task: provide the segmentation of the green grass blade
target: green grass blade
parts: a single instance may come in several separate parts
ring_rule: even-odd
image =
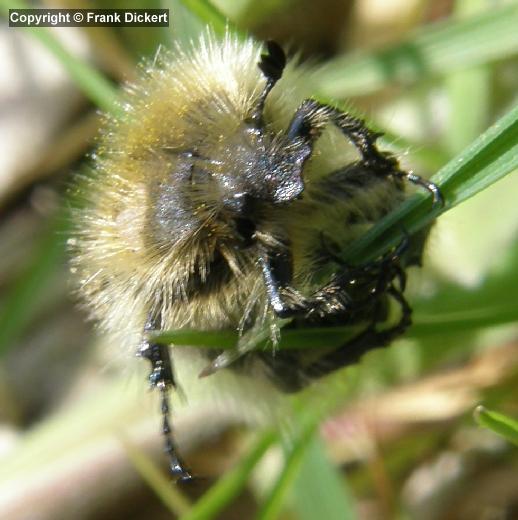
[[[488,67],[480,67],[464,70],[450,75],[445,79],[450,102],[450,110],[449,119],[443,138],[444,147],[454,153],[466,146],[476,137],[487,124],[489,117],[491,86],[491,72]]]
[[[238,335],[237,331],[230,330],[210,331],[203,331],[188,329],[180,329],[176,330],[166,331],[158,335],[153,337],[153,341],[163,344],[188,345],[205,348],[226,349],[235,348],[238,339]]]
[[[328,520],[353,520],[357,517],[353,506],[354,502],[344,479],[339,472],[330,462],[325,452],[322,442],[314,437],[307,450],[298,475],[294,484],[294,490],[293,505],[300,520],[313,520],[317,518],[324,518]]]
[[[182,0],[164,0],[163,7],[168,8],[170,13],[170,27],[166,29],[168,32],[166,40],[166,44],[178,44],[181,46],[188,46],[191,42],[196,40],[204,32],[206,25],[199,17],[192,13],[184,4]]]
[[[306,452],[313,437],[316,424],[313,422],[305,426],[302,432],[288,449],[284,466],[279,476],[272,486],[270,492],[264,501],[256,517],[257,520],[275,520],[279,515],[282,510],[288,493],[292,488],[301,466]]]
[[[230,330],[212,331],[182,330],[175,331],[167,331],[153,338],[153,340],[163,344],[189,345],[203,348],[226,349],[235,348],[239,337],[238,332]],[[279,347],[285,349],[308,348],[314,347],[316,343],[325,346],[335,346],[340,344],[348,336],[354,334],[356,329],[353,327],[329,327],[327,328],[311,328],[299,330],[295,329],[285,329]],[[268,348],[269,344],[269,339],[259,343],[260,348]]]
[[[38,245],[28,268],[19,278],[12,283],[5,297],[4,304],[0,310],[0,356],[5,354],[15,343],[30,322],[41,305],[45,292],[52,282],[52,278],[56,273],[64,258],[66,234],[69,228],[69,221],[68,214],[62,209],[50,222],[47,230],[42,233],[42,237]]]
[[[475,139],[487,125],[490,118],[492,72],[490,65],[484,64],[475,67],[463,68],[458,71],[452,71],[445,79],[445,86],[449,101],[449,112],[448,123],[445,128],[443,139],[444,147],[452,153],[456,153]],[[486,0],[457,0],[454,4],[454,19],[462,20],[481,13],[487,13],[490,6]]]
[[[271,445],[277,440],[277,433],[269,431],[261,436],[254,444],[249,451],[241,460],[236,467],[220,479],[205,495],[201,497],[187,514],[182,517],[182,520],[208,520],[216,518],[219,513],[236,498],[247,482],[252,471]]]
[[[439,313],[427,314],[423,312],[416,313],[412,326],[406,335],[413,338],[421,339],[439,334],[465,332],[512,323],[518,322],[518,305],[503,304],[499,305],[494,305],[461,310],[457,312],[450,310]],[[291,349],[332,348],[342,344],[360,330],[353,327],[316,327],[314,328],[292,329],[283,330],[281,339],[276,348],[285,350]],[[187,345],[200,348],[219,349],[231,349],[236,347],[238,339],[238,333],[230,330],[212,331],[179,330],[165,332],[154,338],[158,343],[166,344]],[[473,303],[473,295],[468,291],[459,291],[461,302],[467,299]],[[268,341],[260,344],[257,348],[269,348]]]
[[[366,52],[336,58],[324,66],[317,79],[319,93],[325,96],[340,98],[368,94],[394,83],[405,85],[430,77],[482,64],[509,57],[518,52],[518,4],[512,4],[480,14],[461,21],[448,21],[431,25],[424,28],[404,42],[377,51]]]
[[[454,333],[474,331],[484,328],[518,322],[518,306],[510,307],[505,305],[497,306],[482,308],[475,308],[469,311],[463,311],[458,313],[452,312],[447,312],[429,317],[421,315],[415,319],[415,322],[408,332],[407,337],[412,337],[420,339],[439,334],[454,334]]]
[[[117,88],[93,67],[70,53],[52,33],[47,29],[43,27],[30,27],[22,29],[29,32],[36,38],[56,57],[66,70],[69,75],[89,99],[104,111],[111,112],[118,109],[117,103],[119,96]],[[4,1],[0,1],[0,11],[8,16],[8,10],[13,8],[24,9],[29,7],[25,3],[12,0],[8,2]]]
[[[481,426],[489,429],[503,437],[510,442],[518,446],[518,421],[500,413],[489,410],[482,406],[478,406],[475,410],[474,415],[476,422]]]
[[[432,209],[430,197],[420,192],[409,199],[396,210],[378,223],[362,237],[354,242],[346,253],[345,258],[352,262],[361,263],[375,258],[399,244],[404,236],[404,231],[412,233],[430,223],[440,214],[468,199],[518,168],[518,105],[498,121],[462,152],[441,169],[432,179],[440,188],[445,201],[445,207]]]
[[[224,36],[227,27],[231,28],[228,20],[223,13],[221,13],[209,0],[180,0],[181,2],[188,10],[202,21],[211,27],[218,36]]]
[[[451,283],[443,283],[437,286],[437,293],[432,297],[417,300],[413,306],[414,310],[414,326],[409,330],[408,335],[420,339],[439,334],[444,335],[462,332],[473,332],[483,328],[518,322],[518,301],[515,296],[518,291],[518,275],[515,267],[518,261],[518,242],[511,250],[501,252],[499,268],[495,271],[487,275],[482,284],[472,288],[467,288]]]

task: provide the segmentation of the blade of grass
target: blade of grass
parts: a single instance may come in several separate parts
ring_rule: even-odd
[[[518,306],[497,305],[489,307],[474,308],[455,313],[450,311],[429,316],[422,312],[417,313],[412,326],[407,333],[407,337],[422,338],[434,335],[472,331],[490,327],[518,322]],[[350,327],[321,327],[323,328],[291,329],[283,330],[282,337],[276,348],[285,350],[292,349],[330,348],[339,346],[357,331]],[[159,343],[166,344],[187,345],[199,348],[220,349],[235,349],[238,339],[237,332],[227,330],[215,331],[177,330],[179,331],[168,331],[153,339]],[[258,348],[268,348],[268,344],[265,342],[260,344]]]
[[[209,348],[219,348],[226,349],[235,347],[238,339],[238,332],[231,330],[212,331],[186,330],[181,329],[179,330],[166,331],[152,338],[155,342],[163,344],[188,345]]]
[[[197,16],[202,21],[211,27],[218,36],[223,36],[226,32],[227,27],[233,30],[231,31],[240,34],[230,23],[226,16],[215,6],[209,0],[180,0],[183,5],[193,14]]]
[[[170,26],[167,30],[167,35],[166,44],[178,44],[182,46],[186,46],[199,37],[204,31],[206,26],[204,22],[187,8],[181,0],[165,0],[162,6],[169,9],[170,17]]]
[[[353,505],[354,502],[344,478],[340,474],[336,468],[331,464],[325,452],[323,444],[318,438],[314,436],[307,450],[299,472],[294,483],[293,505],[300,520],[313,520],[317,518],[324,518],[328,520],[352,520],[357,518]]]
[[[446,79],[446,89],[448,93],[450,106],[448,123],[443,138],[444,147],[451,151],[451,153],[456,153],[471,142],[487,124],[489,117],[492,73],[487,66],[480,66],[450,74]]]
[[[0,356],[4,355],[13,346],[32,319],[35,313],[40,306],[43,297],[64,257],[65,245],[65,237],[69,228],[69,220],[65,211],[61,209],[50,222],[37,247],[28,269],[10,287],[5,298],[5,304],[0,310]]]
[[[277,439],[277,433],[268,431],[260,436],[236,467],[220,479],[206,494],[201,497],[187,514],[182,517],[182,520],[209,520],[215,518],[237,496],[246,484],[252,471],[269,448]]]
[[[451,283],[442,283],[437,286],[437,291],[434,296],[417,300],[413,305],[415,320],[415,324],[409,331],[410,336],[421,338],[439,333],[443,335],[452,333],[474,331],[482,328],[518,322],[518,302],[515,295],[518,291],[518,275],[515,267],[518,261],[518,242],[508,250],[499,254],[500,264],[498,269],[488,274],[481,285],[473,288],[467,288]]]
[[[119,109],[117,103],[119,95],[116,87],[94,68],[70,53],[52,33],[48,29],[41,27],[29,27],[21,29],[28,31],[36,38],[56,57],[66,70],[69,75],[90,100],[103,110],[111,112]],[[7,16],[9,9],[25,9],[29,7],[23,2],[12,0],[8,1],[2,0],[0,3],[0,12]]]
[[[337,327],[294,329],[284,329],[281,342],[277,347],[284,349],[313,348],[315,344],[320,343],[324,346],[334,346],[338,345],[350,336],[354,335],[359,330],[357,327]],[[238,332],[230,330],[212,331],[182,330],[168,331],[153,337],[153,341],[163,344],[187,345],[205,348],[224,349],[230,349],[235,347],[239,338]],[[269,348],[270,340],[265,340],[258,343],[259,348]]]
[[[489,118],[491,91],[491,69],[486,63],[475,67],[465,68],[458,71],[452,71],[445,79],[445,85],[449,100],[449,111],[448,124],[445,128],[443,139],[444,147],[455,154],[474,140],[487,125]],[[486,0],[457,0],[454,5],[454,17],[459,20],[466,19],[480,13],[487,13],[490,6]]]
[[[459,313],[447,312],[430,317],[421,315],[415,319],[415,323],[408,331],[407,337],[422,338],[429,336],[440,334],[451,334],[461,332],[475,331],[480,329],[518,322],[518,306],[511,308],[503,305],[486,308],[474,309],[468,311],[464,311]]]
[[[317,89],[321,95],[337,98],[343,98],[371,93],[394,83],[406,85],[434,76],[482,64],[509,57],[518,52],[518,4],[512,4],[477,15],[461,21],[450,20],[425,27],[402,43],[373,52],[363,52],[333,59],[324,66],[317,77]]]
[[[301,433],[295,441],[288,447],[284,466],[280,474],[273,484],[269,493],[262,505],[256,516],[256,520],[275,520],[279,515],[285,503],[286,497],[293,485],[301,466],[306,452],[312,440],[317,423],[312,421],[302,429]]]
[[[503,437],[510,442],[518,446],[518,421],[500,413],[489,410],[480,405],[475,409],[474,416],[477,423],[481,426],[487,428]]]

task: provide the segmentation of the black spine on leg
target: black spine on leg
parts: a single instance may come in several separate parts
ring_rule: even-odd
[[[169,395],[170,391],[175,385],[171,361],[168,346],[156,343],[152,343],[145,339],[137,354],[151,362],[151,371],[149,377],[149,381],[151,386],[158,389],[160,393],[160,403],[162,418],[162,433],[164,437],[164,450],[169,459],[169,466],[171,473],[175,479],[183,481],[188,480],[192,478],[178,454],[170,421],[170,414]],[[156,329],[158,324],[150,318],[146,324],[145,331],[146,332]]]

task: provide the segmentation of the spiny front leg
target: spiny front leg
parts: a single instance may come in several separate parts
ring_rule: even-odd
[[[192,477],[177,452],[170,421],[170,403],[169,405],[170,390],[175,387],[174,377],[172,367],[168,346],[151,342],[146,337],[139,348],[137,355],[146,359],[151,363],[151,371],[149,377],[150,386],[159,390],[160,394],[162,421],[162,431],[164,438],[164,450],[169,459],[169,466],[171,473],[175,479],[181,481],[190,480]],[[160,329],[160,324],[151,318],[149,318],[144,328],[146,336],[150,331]]]
[[[442,195],[437,185],[411,172],[400,170],[398,160],[390,153],[381,151],[376,146],[377,139],[384,134],[370,130],[362,119],[353,116],[338,109],[312,99],[307,99],[300,106],[294,116],[287,131],[287,136],[290,141],[302,140],[312,145],[315,140],[319,138],[324,128],[330,123],[335,125],[356,148],[360,154],[361,158],[360,162],[371,169],[373,174],[378,175],[404,179],[427,190],[432,194],[434,206],[442,207],[444,203]]]

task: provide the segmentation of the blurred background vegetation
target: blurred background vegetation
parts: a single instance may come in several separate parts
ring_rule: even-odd
[[[171,10],[171,28],[9,29],[5,17],[8,7],[21,7],[20,2],[0,2],[4,15],[0,28],[0,365],[0,518],[16,519],[186,518],[191,519],[467,519],[494,520],[518,518],[518,429],[511,417],[518,417],[518,175],[518,2],[499,0],[273,0],[153,1],[111,2],[110,7],[165,7]],[[65,250],[68,223],[66,187],[74,173],[85,167],[99,125],[98,109],[111,110],[118,95],[116,83],[134,78],[136,64],[144,56],[153,56],[158,45],[187,40],[210,23],[220,32],[226,19],[240,31],[262,39],[274,39],[323,66],[315,96],[344,102],[385,132],[385,145],[397,151],[406,167],[440,182],[448,201],[431,234],[423,269],[412,273],[408,295],[415,310],[415,326],[390,348],[369,353],[360,364],[332,376],[292,400],[296,418],[290,432],[245,428],[243,418],[233,409],[216,414],[200,395],[178,410],[176,425],[190,465],[205,478],[176,486],[169,484],[161,449],[156,396],[146,391],[144,367],[130,355],[125,359],[92,333],[70,295]],[[380,230],[410,228],[423,217],[425,197],[417,196]],[[42,2],[41,7],[107,7],[100,3],[82,1]]]

